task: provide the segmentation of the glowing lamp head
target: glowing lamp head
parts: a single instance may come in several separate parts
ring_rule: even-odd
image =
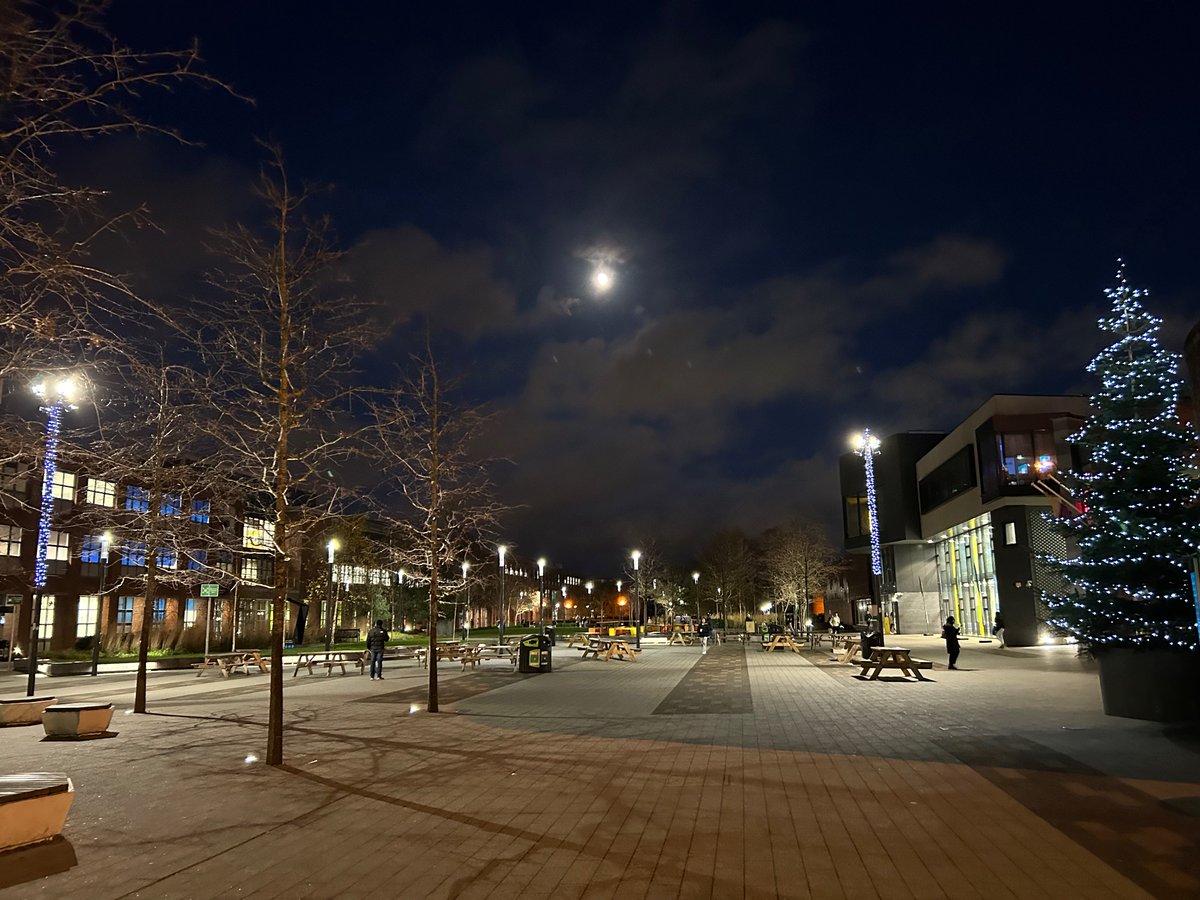
[[[586,590],[587,590],[590,596],[594,588],[594,581],[588,581],[585,585]]]
[[[508,549],[506,545],[499,545],[497,549],[498,550],[499,562],[500,566],[503,567],[505,561],[505,557]]]
[[[627,604],[627,599],[623,596],[619,596],[617,602],[619,607],[625,607]]]
[[[327,544],[327,560],[329,564],[333,564],[335,554],[340,545],[336,538],[331,538]]]
[[[400,585],[404,585],[407,575],[406,570],[401,569],[397,572]]]
[[[542,576],[547,562],[545,558],[540,558],[537,560],[537,564],[539,572],[539,576]]]
[[[470,562],[464,561],[461,566],[464,580],[466,579],[470,566]]]
[[[641,556],[640,550],[635,550],[631,552],[631,557],[635,571],[639,569],[639,565]]]
[[[697,571],[692,572],[693,582],[697,585],[701,574]]]

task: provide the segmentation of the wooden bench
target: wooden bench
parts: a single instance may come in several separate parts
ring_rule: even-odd
[[[24,697],[23,698],[7,699],[0,700],[0,727],[26,725],[35,725],[41,722],[43,710],[56,702],[56,697]]]
[[[73,784],[64,773],[23,773],[0,776],[0,851],[51,840],[60,835],[74,798]]]
[[[42,714],[42,722],[45,733],[48,737],[56,737],[69,738],[95,736],[107,732],[113,716],[113,704],[93,703],[72,703],[68,704],[57,704],[47,707]]]

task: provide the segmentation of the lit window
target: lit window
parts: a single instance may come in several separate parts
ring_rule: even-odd
[[[85,563],[92,563],[97,564],[102,562],[102,555],[103,549],[101,536],[96,535],[86,535],[81,542],[81,561]]]
[[[146,489],[136,485],[128,485],[126,488],[125,509],[136,512],[149,512],[149,493]]]
[[[241,575],[242,579],[253,582],[262,582],[262,577],[261,566],[262,560],[254,557],[244,557],[241,563]]]
[[[206,500],[192,500],[191,507],[191,521],[199,523],[209,523],[211,510],[210,501]]]
[[[115,482],[92,478],[88,478],[85,499],[87,503],[107,507],[114,507],[116,502],[116,487]]]
[[[67,501],[74,501],[76,488],[76,473],[60,470],[55,470],[52,485],[52,494],[54,498]]]
[[[161,515],[168,516],[177,516],[181,514],[182,510],[182,499],[180,494],[176,493],[167,493],[163,495],[163,500],[161,506]]]
[[[19,556],[21,552],[22,531],[18,526],[0,526],[0,556]]]
[[[147,546],[146,542],[126,541],[122,543],[122,564],[126,566],[137,567],[143,567],[146,565],[147,553]]]
[[[1017,543],[1016,524],[1013,522],[1006,522],[1004,529],[1004,544],[1011,547]]]
[[[188,552],[187,568],[190,570],[201,570],[205,568],[207,564],[208,553],[207,550],[199,549]]]
[[[28,482],[25,469],[15,463],[5,463],[0,469],[0,491],[22,497],[28,490]]]
[[[253,550],[273,550],[274,523],[262,518],[247,518],[244,527],[243,547]]]
[[[39,623],[39,649],[48,651],[53,635],[55,623],[56,597],[52,595],[43,595]]]
[[[162,597],[158,597],[153,600],[152,607],[152,622],[159,623],[165,621],[166,615],[166,599]]]
[[[47,543],[47,561],[69,561],[69,537],[67,533],[58,531],[50,530]]]
[[[235,572],[235,566],[233,556],[230,551],[218,551],[216,563],[216,568],[220,571],[232,576]]]
[[[118,632],[128,632],[132,630],[134,604],[135,598],[131,596],[122,596],[118,598],[116,614],[116,626]]]
[[[185,602],[183,618],[183,623],[184,627],[192,627],[196,625],[197,621],[197,612],[198,602],[197,598],[188,597]]]
[[[178,562],[178,555],[175,550],[167,548],[158,548],[157,553],[157,565],[162,569],[176,569]]]
[[[96,628],[100,603],[99,595],[80,595],[78,604],[77,627],[77,639],[89,638],[94,635]]]

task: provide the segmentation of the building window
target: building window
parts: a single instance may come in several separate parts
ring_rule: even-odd
[[[69,560],[69,535],[65,532],[51,530],[48,535],[47,548],[47,561],[62,561],[64,562]]]
[[[19,556],[21,552],[22,531],[19,527],[4,525],[0,527],[0,556]]]
[[[136,485],[129,485],[126,487],[125,504],[125,509],[136,512],[149,512],[149,493],[146,489]]]
[[[1057,462],[1054,449],[1053,436],[1048,430],[1028,433],[1003,433],[996,436],[1001,462],[1007,481],[1011,484],[1028,484],[1036,480],[1039,471],[1056,467]]]
[[[185,628],[195,627],[197,621],[197,616],[198,602],[197,598],[188,597],[185,602],[183,617],[183,624]]]
[[[235,574],[235,567],[233,555],[230,551],[221,550],[217,552],[217,557],[215,567],[221,572],[231,576]]]
[[[198,549],[188,552],[187,569],[196,571],[203,570],[207,565],[208,551],[203,549]]]
[[[851,539],[870,535],[870,520],[868,503],[865,495],[858,495],[845,498],[845,536]]]
[[[274,523],[265,519],[249,517],[245,521],[244,528],[243,547],[252,550],[274,550],[273,542],[274,532]]]
[[[157,564],[160,569],[173,569],[177,568],[178,560],[178,555],[177,551],[167,548],[158,548],[157,553]]]
[[[90,638],[95,634],[100,605],[100,599],[98,595],[80,595],[78,603],[78,610],[76,635],[77,639]]]
[[[209,523],[211,507],[209,500],[192,500],[191,507],[191,521],[198,523]]]
[[[119,633],[129,633],[132,629],[134,604],[135,598],[131,596],[122,596],[118,598],[116,614],[116,628]]]
[[[84,563],[90,563],[97,564],[102,562],[102,555],[103,549],[101,536],[95,535],[87,535],[82,539],[81,546],[81,561]]]
[[[144,567],[146,564],[147,544],[145,542],[127,541],[122,542],[122,564],[126,566],[137,567]]]
[[[182,499],[180,494],[176,493],[164,493],[160,511],[163,516],[176,516],[181,515],[182,509]]]
[[[1004,544],[1007,546],[1011,546],[1016,545],[1017,541],[1016,525],[1015,522],[1007,522],[1004,526]]]
[[[87,503],[107,507],[114,507],[116,502],[116,487],[115,482],[92,478],[88,478],[85,499]]]
[[[5,463],[0,469],[0,490],[7,494],[18,496],[24,496],[28,490],[28,482],[26,470],[15,463]]]
[[[50,647],[55,628],[56,604],[56,595],[43,595],[39,620],[39,650],[46,650]]]
[[[272,568],[268,558],[254,557],[244,557],[241,562],[241,576],[243,580],[264,584],[268,582]]]
[[[70,472],[59,469],[54,472],[52,483],[52,494],[55,499],[67,501],[74,501],[76,489],[76,473]]]
[[[156,597],[152,603],[152,622],[157,623],[165,622],[166,614],[166,599],[162,597]]]
[[[977,484],[973,444],[968,444],[924,477],[919,484],[920,507],[923,514],[927,512],[976,486]]]

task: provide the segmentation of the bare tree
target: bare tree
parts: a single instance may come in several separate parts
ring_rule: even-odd
[[[754,560],[749,542],[742,532],[731,529],[719,532],[712,537],[701,554],[700,567],[702,575],[701,591],[714,602],[728,629],[727,619],[730,605],[742,611],[746,610],[753,598]]]
[[[103,187],[67,182],[54,167],[55,155],[74,142],[125,133],[180,135],[138,116],[135,101],[149,90],[171,90],[185,83],[224,87],[201,69],[196,49],[137,53],[117,43],[103,26],[107,0],[73,0],[52,4],[9,0],[0,9],[0,296],[0,376],[75,366],[99,348],[122,339],[123,329],[113,324],[124,321],[135,296],[127,281],[95,260],[94,250],[99,238],[126,223],[143,224],[147,221],[142,208],[115,212],[105,209]]]
[[[428,644],[428,712],[438,712],[437,625],[442,590],[458,591],[464,586],[460,567],[472,546],[494,529],[502,507],[493,499],[489,471],[491,461],[477,457],[475,444],[488,419],[479,408],[453,402],[455,383],[444,380],[427,335],[424,355],[414,359],[416,371],[401,388],[380,397],[373,405],[373,453],[382,478],[380,489],[386,515],[398,532],[397,562],[428,584],[429,621]]]
[[[258,538],[274,560],[267,764],[280,765],[283,760],[283,645],[287,590],[302,556],[304,535],[334,503],[339,485],[331,476],[348,452],[355,429],[349,424],[357,361],[374,338],[367,307],[339,291],[334,275],[340,252],[334,247],[329,220],[303,217],[312,191],[292,188],[280,150],[269,147],[270,159],[261,172],[258,190],[270,217],[261,229],[239,224],[220,234],[217,249],[225,263],[210,279],[217,296],[195,302],[180,329],[192,337],[214,380],[213,436],[221,449],[217,461],[233,479],[254,478],[254,488],[267,502],[272,520]]]
[[[784,612],[789,606],[794,612],[797,625],[806,617],[813,596],[825,588],[829,581],[842,570],[834,549],[819,526],[802,522],[769,530],[762,535],[762,559],[761,568],[765,582],[780,608]]]

